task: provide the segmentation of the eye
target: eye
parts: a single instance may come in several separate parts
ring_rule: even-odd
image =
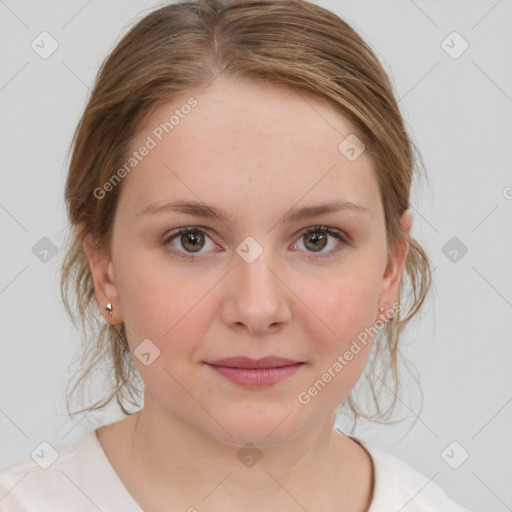
[[[310,258],[323,258],[332,257],[348,243],[347,239],[343,232],[337,229],[324,226],[312,226],[303,231],[300,236],[300,240],[305,239],[304,246],[313,250],[308,252],[318,253],[318,256],[307,256]],[[335,246],[333,250],[321,252],[320,251],[328,245],[328,237],[332,237],[342,243]]]
[[[196,259],[195,254],[200,254],[200,250],[204,247],[206,238],[211,239],[203,229],[195,227],[186,227],[175,231],[166,238],[162,244],[166,246],[171,245],[170,250],[179,257],[190,260]],[[175,241],[183,248],[191,253],[188,254],[176,249],[176,246],[171,243]],[[218,246],[212,242],[213,248]]]
[[[298,239],[305,238],[306,240],[305,246],[307,251],[319,254],[308,258],[322,258],[331,257],[340,250],[348,243],[347,238],[341,230],[324,226],[312,226],[303,231]],[[213,242],[205,230],[198,227],[187,227],[174,231],[165,238],[162,244],[167,247],[176,255],[181,258],[189,260],[196,260],[196,254],[201,254],[201,250],[206,244],[206,239],[210,240],[213,249],[219,246]],[[335,246],[333,250],[321,252],[328,244],[328,237],[334,238],[342,243]],[[183,251],[175,246],[179,244],[185,250]]]

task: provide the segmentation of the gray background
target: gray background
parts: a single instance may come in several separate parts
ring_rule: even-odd
[[[332,10],[349,21],[374,48],[392,77],[406,122],[423,155],[431,183],[417,182],[412,199],[414,218],[413,235],[423,243],[433,262],[435,287],[421,317],[406,332],[403,351],[419,371],[425,402],[420,412],[418,392],[399,397],[403,410],[410,418],[399,425],[383,426],[363,422],[354,434],[397,455],[445,489],[454,500],[475,510],[512,511],[512,387],[511,383],[512,233],[511,113],[512,109],[512,1],[320,1],[315,2]],[[0,1],[0,154],[2,186],[0,190],[0,227],[3,241],[0,253],[0,323],[2,327],[0,367],[0,467],[28,456],[43,440],[57,445],[77,440],[87,431],[121,416],[115,406],[100,414],[69,420],[64,412],[64,391],[69,363],[79,346],[79,333],[72,327],[60,302],[58,272],[62,250],[44,263],[32,249],[45,236],[60,250],[67,225],[63,197],[69,144],[100,63],[131,25],[159,4],[153,1]],[[48,59],[42,59],[30,46],[42,31],[48,31],[60,46]],[[453,236],[467,247],[467,253],[453,262],[442,251]],[[456,469],[449,466],[441,454],[452,441],[459,443],[449,455],[453,466],[466,450],[470,457]],[[456,59],[444,50],[459,53],[463,40],[449,36],[456,30],[470,46]]]

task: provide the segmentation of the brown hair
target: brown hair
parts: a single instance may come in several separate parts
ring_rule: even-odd
[[[76,327],[80,319],[83,344],[81,370],[66,397],[69,415],[103,408],[115,398],[124,414],[133,414],[124,407],[126,401],[138,407],[141,388],[135,384],[139,377],[131,359],[124,324],[114,326],[105,323],[99,313],[92,277],[82,246],[83,237],[91,235],[102,248],[109,249],[114,216],[122,183],[114,187],[100,201],[94,192],[109,180],[126,159],[132,137],[159,105],[187,92],[191,88],[210,83],[221,73],[228,77],[262,80],[273,85],[315,94],[350,122],[372,156],[384,208],[389,254],[404,237],[410,243],[399,293],[400,309],[376,338],[371,362],[365,376],[378,412],[371,415],[360,409],[352,393],[344,402],[356,421],[359,416],[375,421],[389,419],[397,400],[400,380],[398,376],[399,337],[406,324],[420,310],[432,283],[429,259],[417,241],[401,230],[400,217],[408,207],[414,165],[422,160],[406,130],[388,76],[373,51],[349,25],[332,12],[305,0],[244,0],[240,1],[198,0],[172,3],[151,12],[128,31],[101,65],[91,95],[73,136],[71,160],[65,190],[65,196],[69,220],[76,230],[70,233],[69,246],[62,265],[61,292],[66,309]],[[105,362],[109,364],[110,390],[107,396],[70,414],[69,398],[81,389],[96,368]],[[392,391],[392,402],[384,411],[378,400],[384,386]],[[408,312],[403,314],[404,286],[410,286]],[[390,374],[391,386],[386,384]]]

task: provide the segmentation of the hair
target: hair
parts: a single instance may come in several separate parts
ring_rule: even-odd
[[[400,308],[377,336],[365,376],[377,413],[367,413],[358,405],[353,392],[341,404],[348,409],[356,422],[359,417],[382,423],[389,422],[399,395],[399,339],[405,326],[421,307],[431,286],[430,262],[421,245],[400,227],[400,217],[408,208],[412,179],[421,157],[406,129],[389,78],[374,52],[350,25],[333,13],[306,0],[195,0],[168,4],[151,12],[138,21],[121,39],[101,65],[84,112],[76,128],[71,144],[72,152],[65,190],[67,212],[71,226],[67,249],[61,269],[61,293],[66,310],[77,328],[79,319],[82,335],[81,368],[66,396],[69,416],[101,409],[115,399],[124,414],[134,414],[126,408],[127,403],[140,407],[141,388],[137,386],[138,374],[131,358],[124,323],[110,326],[99,314],[92,276],[82,243],[87,235],[102,249],[110,251],[114,217],[122,183],[114,187],[99,200],[94,191],[103,186],[126,161],[132,137],[160,105],[188,93],[193,88],[207,85],[221,74],[229,78],[257,80],[279,87],[316,95],[350,122],[372,159],[384,209],[388,255],[406,239],[408,250],[397,300]],[[108,363],[109,391],[107,395],[81,409],[71,412],[69,405],[97,367]],[[392,402],[384,409],[379,399],[383,386],[392,391]]]

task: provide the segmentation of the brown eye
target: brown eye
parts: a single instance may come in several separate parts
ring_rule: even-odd
[[[304,240],[303,244],[306,248],[306,252],[318,253],[318,255],[308,257],[312,258],[321,258],[334,256],[338,251],[342,249],[348,244],[347,237],[340,230],[324,226],[314,226],[309,228],[301,233],[300,240]],[[333,249],[324,251],[323,250],[328,246],[330,236],[338,241],[338,245],[334,245]]]
[[[321,251],[327,244],[327,236],[321,232],[317,231],[313,232],[304,234],[305,241],[306,239],[305,246],[311,249],[316,252],[317,251]]]
[[[335,255],[348,244],[348,240],[345,234],[340,230],[324,226],[313,226],[302,232],[299,240],[305,239],[303,243],[306,252],[318,254],[314,256],[310,256],[310,258],[327,258]],[[169,250],[180,258],[192,260],[196,259],[196,255],[208,252],[208,250],[201,250],[206,247],[209,240],[214,250],[217,246],[204,229],[192,227],[187,227],[175,231],[168,236],[161,244],[167,246]],[[331,250],[324,250],[330,244],[330,238],[336,239],[339,242],[333,246]]]
[[[200,250],[204,245],[204,235],[198,231],[182,233],[180,237],[180,241],[182,245],[187,251],[196,252]]]
[[[171,252],[181,258],[193,260],[196,258],[196,254],[200,254],[208,251],[201,249],[207,248],[207,243],[210,239],[211,248],[215,249],[216,245],[202,228],[187,227],[175,231],[166,238],[162,243],[163,245],[168,247]]]

